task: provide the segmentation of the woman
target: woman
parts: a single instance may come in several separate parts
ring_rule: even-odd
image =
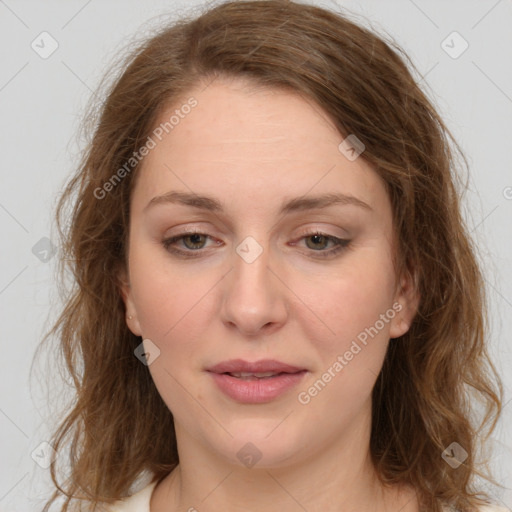
[[[84,499],[89,510],[162,512],[236,510],[493,511],[472,481],[480,472],[476,458],[478,445],[493,429],[501,409],[500,382],[485,348],[485,301],[482,277],[460,211],[449,131],[415,82],[398,50],[340,15],[314,6],[282,1],[224,2],[200,16],[167,27],[135,51],[103,104],[92,141],[81,166],[60,199],[58,220],[62,226],[65,204],[75,201],[68,232],[62,232],[67,260],[78,283],[52,333],[58,333],[68,368],[77,387],[77,400],[52,440],[57,451],[71,435],[71,474],[61,485],[56,464],[51,466],[53,480],[66,497],[65,511]],[[480,422],[474,425],[470,395],[486,406]]]

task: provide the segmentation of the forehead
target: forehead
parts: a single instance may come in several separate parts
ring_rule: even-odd
[[[161,113],[155,128],[168,126],[159,140],[155,138],[156,145],[143,160],[133,202],[147,202],[152,196],[174,189],[217,196],[229,200],[241,196],[262,202],[281,201],[283,196],[294,196],[307,194],[309,190],[319,193],[338,191],[357,195],[368,202],[378,202],[385,191],[383,183],[368,163],[361,158],[350,162],[338,148],[343,138],[325,112],[315,103],[289,91],[252,87],[243,81],[217,79],[207,87],[203,86],[191,91],[188,99],[193,98],[195,102],[194,108],[181,108],[187,103],[187,97]],[[172,127],[168,121],[174,116]]]

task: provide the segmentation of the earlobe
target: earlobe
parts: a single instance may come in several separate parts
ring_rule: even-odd
[[[142,336],[142,331],[138,319],[137,315],[127,315],[126,320],[127,325],[130,330],[134,335],[138,336]]]
[[[390,331],[389,336],[390,334],[390,339],[394,339],[404,335],[409,329],[409,325],[403,317],[397,316],[391,323]]]

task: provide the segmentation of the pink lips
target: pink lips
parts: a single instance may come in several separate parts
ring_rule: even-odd
[[[222,392],[231,398],[242,403],[265,403],[273,400],[298,384],[307,372],[305,369],[290,365],[274,360],[263,360],[252,362],[237,359],[223,362],[207,369]],[[272,372],[277,375],[261,378],[251,377],[252,380],[246,380],[240,377],[236,377],[229,374],[236,373],[264,373]]]

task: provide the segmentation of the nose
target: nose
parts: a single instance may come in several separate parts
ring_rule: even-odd
[[[272,333],[282,327],[286,321],[288,315],[286,293],[287,287],[283,284],[284,278],[280,276],[278,266],[272,264],[268,248],[261,247],[257,252],[258,256],[254,259],[256,249],[253,238],[253,244],[249,244],[249,251],[244,252],[244,247],[242,243],[233,255],[233,267],[223,282],[223,294],[221,316],[225,325],[232,329],[237,329],[242,335],[253,336]]]

